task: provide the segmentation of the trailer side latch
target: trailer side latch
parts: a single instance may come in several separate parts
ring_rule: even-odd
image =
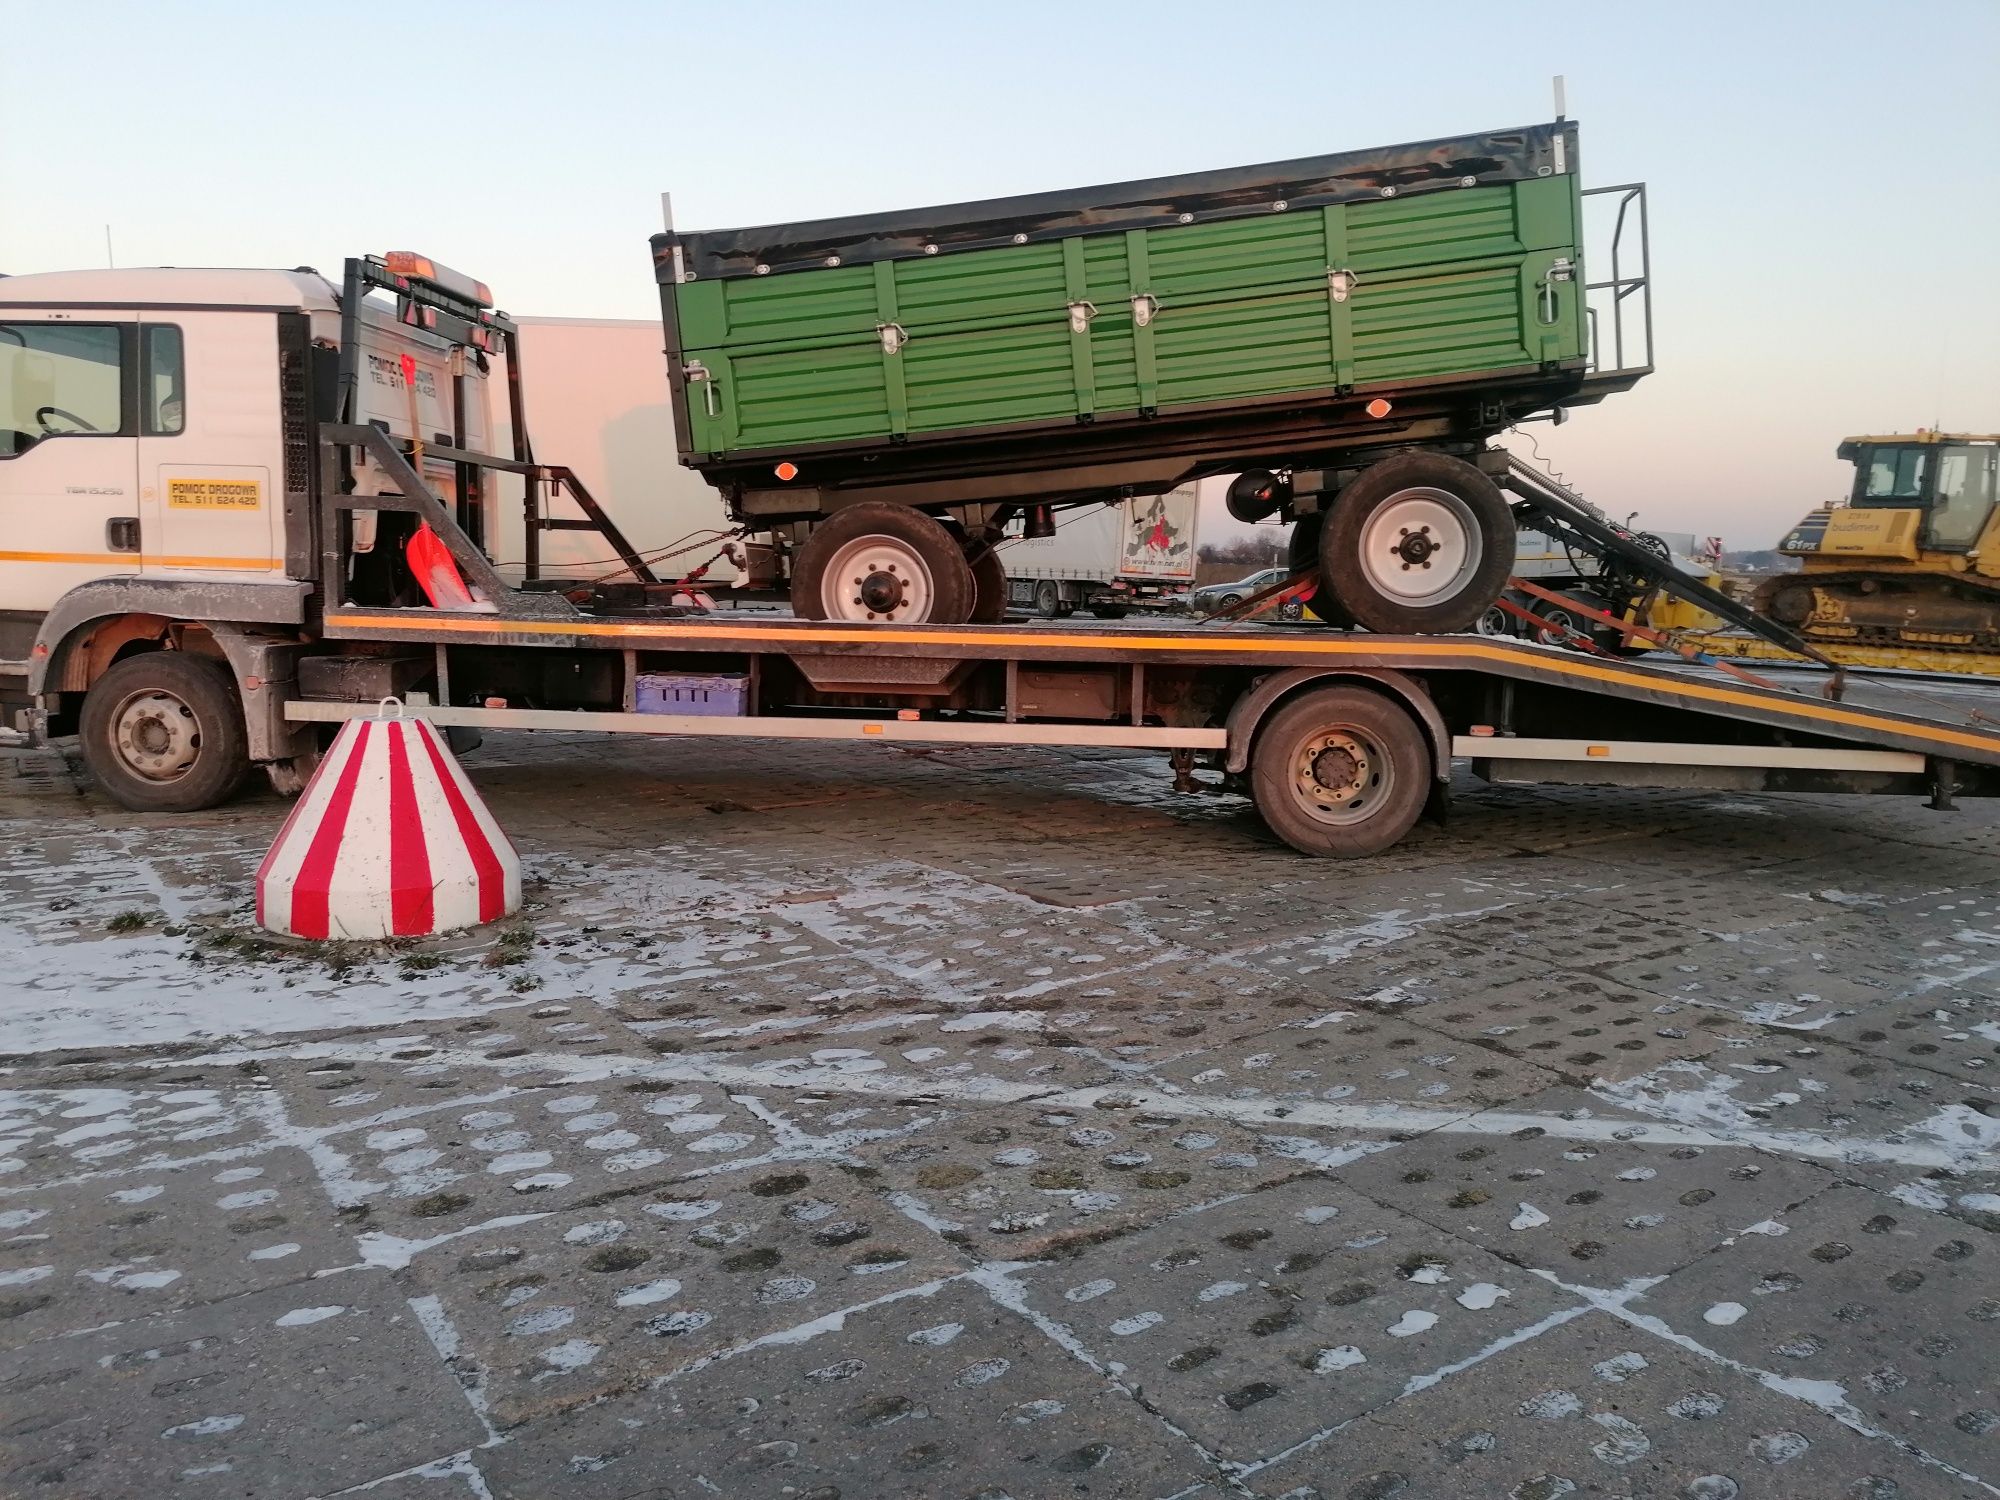
[[[1075,335],[1089,332],[1090,322],[1098,310],[1093,303],[1085,300],[1078,300],[1067,304],[1070,331]]]
[[[888,355],[898,354],[908,341],[908,333],[900,324],[890,322],[876,325],[883,352]]]
[[[706,413],[712,418],[720,415],[719,394],[711,371],[701,361],[688,361],[683,366],[684,379],[691,384],[702,384]]]
[[[1359,281],[1358,275],[1350,269],[1341,268],[1337,269],[1330,268],[1327,273],[1327,279],[1330,296],[1335,303],[1342,303],[1346,302]]]

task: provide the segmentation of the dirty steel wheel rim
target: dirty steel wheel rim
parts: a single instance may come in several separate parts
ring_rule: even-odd
[[[826,618],[844,621],[918,623],[930,618],[936,594],[929,567],[911,545],[892,537],[873,535],[858,538],[838,548],[821,577],[821,603]]]
[[[129,694],[117,704],[112,720],[112,740],[122,763],[135,774],[154,783],[175,783],[190,772],[198,759],[201,745],[200,725],[190,706],[176,694],[160,689],[148,689]]]
[[[1484,548],[1474,514],[1465,501],[1445,489],[1423,486],[1395,492],[1376,509],[1363,528],[1360,559],[1367,579],[1380,595],[1400,603],[1419,606],[1439,604],[1454,598],[1469,585],[1483,561]]]
[[[1340,726],[1323,729],[1302,741],[1292,760],[1292,789],[1298,805],[1315,821],[1335,827],[1353,826],[1371,818],[1394,790],[1394,767],[1378,743],[1357,727]]]
[[[1571,643],[1572,633],[1579,634],[1583,633],[1584,622],[1566,608],[1556,607],[1543,612],[1542,618],[1545,623],[1536,629],[1536,638],[1539,643],[1547,645],[1565,645]]]

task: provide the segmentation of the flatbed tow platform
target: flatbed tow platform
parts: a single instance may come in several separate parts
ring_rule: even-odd
[[[1455,759],[1492,781],[1924,795],[1937,807],[2000,789],[2000,721],[1969,701],[1864,688],[1842,701],[1715,677],[1485,636],[1389,636],[1280,625],[1053,625],[863,626],[789,619],[621,618],[517,594],[505,603],[536,617],[412,609],[328,609],[324,637],[392,655],[331,659],[378,663],[378,673],[344,679],[346,701],[308,690],[284,705],[289,722],[326,723],[369,716],[393,666],[428,685],[408,706],[443,727],[586,730],[659,735],[1138,747],[1170,751],[1183,782],[1199,763],[1244,782],[1276,833],[1310,854],[1370,854],[1398,840],[1426,809],[1440,810]]]

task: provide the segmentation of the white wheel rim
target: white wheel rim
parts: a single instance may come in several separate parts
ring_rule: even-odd
[[[1488,608],[1482,615],[1476,625],[1476,634],[1492,637],[1504,637],[1512,635],[1511,618],[1497,603]]]
[[[199,758],[201,739],[199,723],[186,701],[163,689],[149,689],[128,694],[118,705],[112,717],[112,741],[121,760],[134,774],[152,782],[171,783],[185,777]]]
[[[936,597],[935,584],[927,564],[910,544],[889,536],[869,535],[847,542],[834,553],[821,576],[821,605],[826,619],[861,622],[919,623],[930,619]]]
[[[1371,819],[1388,799],[1394,787],[1395,773],[1392,761],[1374,740],[1356,727],[1327,727],[1304,740],[1293,758],[1291,780],[1295,802],[1313,821],[1335,827],[1350,827]]]
[[[1361,542],[1362,571],[1378,594],[1399,603],[1417,606],[1441,604],[1457,596],[1467,587],[1483,562],[1483,542],[1472,510],[1459,496],[1435,487],[1415,487],[1394,493],[1377,508],[1364,527]]]

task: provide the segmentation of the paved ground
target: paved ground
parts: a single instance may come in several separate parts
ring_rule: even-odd
[[[179,821],[116,812],[53,755],[0,758],[0,1495],[67,1497],[985,1497],[1941,1497],[2000,1494],[2000,1153],[2000,808],[1943,817],[1903,802],[1465,789],[1453,819],[1377,861],[1315,865],[1274,844],[1236,798],[1170,796],[1159,762],[1120,754],[670,745],[499,739],[468,761],[530,865],[529,910],[496,933],[397,952],[305,952],[259,940],[248,919],[249,877],[283,810],[266,796]]]

